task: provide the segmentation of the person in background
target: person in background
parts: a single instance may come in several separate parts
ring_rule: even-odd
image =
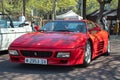
[[[26,20],[24,15],[23,14],[22,12],[19,17],[19,21],[23,23],[26,21],[24,20]]]
[[[101,20],[101,22],[103,26],[103,28],[107,31],[109,31],[108,27],[107,16],[103,16]]]

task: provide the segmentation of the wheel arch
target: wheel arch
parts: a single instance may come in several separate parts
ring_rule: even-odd
[[[83,61],[84,59],[83,66],[86,67],[90,64],[90,63],[92,59],[92,40],[91,39],[87,39],[86,43],[86,47],[89,43],[89,45],[91,49],[91,53],[90,58],[88,55],[88,51],[87,54],[87,58],[85,57],[86,53],[85,51],[84,57]],[[85,60],[89,57],[90,61],[86,60],[88,61]],[[88,50],[87,47],[85,48]]]
[[[90,42],[91,48],[91,60],[93,56],[93,44],[92,39],[89,38],[88,41]]]

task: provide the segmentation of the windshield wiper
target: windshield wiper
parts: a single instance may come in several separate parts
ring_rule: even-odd
[[[53,30],[55,31],[66,32],[72,32],[69,30]]]
[[[75,31],[67,30],[52,30],[56,32],[58,31],[59,32],[73,32]],[[47,30],[37,30],[40,32],[45,32],[49,30]]]
[[[38,30],[39,32],[43,32],[47,30]]]

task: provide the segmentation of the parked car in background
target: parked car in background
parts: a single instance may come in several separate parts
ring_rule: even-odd
[[[98,56],[102,54],[109,54],[110,50],[110,46],[109,35],[107,31],[101,29],[101,27],[97,24],[91,21],[87,20],[60,20],[56,21],[51,21],[44,25],[38,32],[34,32],[23,35],[15,40],[9,47],[9,51],[10,57],[11,62],[23,63],[28,64],[35,64],[48,65],[52,65],[67,66],[83,64],[84,66],[88,66],[90,64],[91,60]]]
[[[31,32],[32,32],[32,28],[31,27],[27,22],[23,23],[22,23],[18,21],[12,21],[12,20],[8,15],[4,14],[0,14],[0,51],[7,50],[8,50],[8,46],[12,43],[11,42],[20,36],[26,33]]]

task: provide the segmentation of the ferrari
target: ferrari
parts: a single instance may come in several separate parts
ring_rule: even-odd
[[[68,66],[79,65],[88,66],[93,59],[103,54],[108,55],[110,55],[111,50],[110,49],[110,37],[108,32],[104,30],[96,23],[92,21],[88,20],[54,20],[56,21],[51,21],[46,24],[36,32],[31,32],[23,35],[13,41],[9,47],[9,50],[8,50],[11,62],[14,62],[26,64],[32,64],[49,65]]]

